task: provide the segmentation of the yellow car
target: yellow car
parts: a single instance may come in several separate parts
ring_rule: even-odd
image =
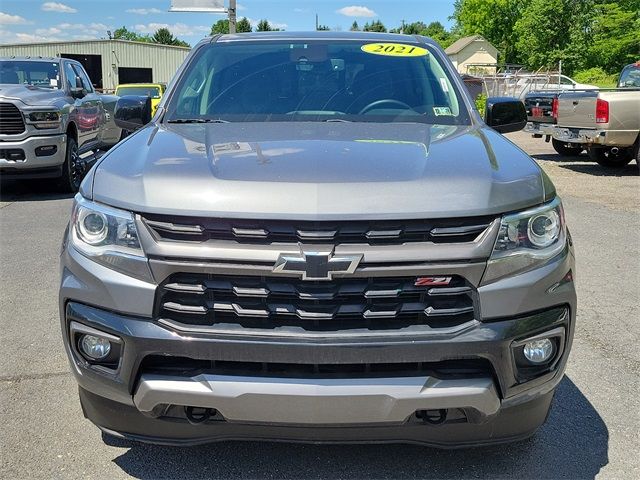
[[[118,96],[131,95],[147,96],[151,97],[151,113],[154,115],[167,86],[161,83],[153,84],[140,83],[138,84],[122,84],[117,86],[114,94]]]

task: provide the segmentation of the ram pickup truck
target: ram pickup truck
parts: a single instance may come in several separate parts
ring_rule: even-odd
[[[640,68],[640,62],[625,67],[617,89],[602,89],[598,91],[564,92],[558,96],[557,123],[552,137],[568,146],[577,145],[585,145],[591,158],[605,167],[621,167],[636,159],[640,170],[640,87],[635,84]]]
[[[149,97],[120,97],[115,120],[132,134],[103,156],[81,184],[62,248],[59,299],[62,334],[85,415],[106,434],[147,442],[185,445],[225,439],[275,439],[306,442],[420,442],[444,447],[512,441],[532,435],[547,417],[555,389],[563,376],[575,328],[574,252],[559,196],[537,163],[499,133],[523,129],[527,117],[518,99],[488,98],[485,125],[456,70],[437,43],[424,37],[362,32],[266,33],[215,36],[201,41],[189,55],[152,118]]]
[[[527,113],[527,123],[524,129],[525,132],[531,133],[533,138],[542,138],[544,135],[546,143],[551,141],[554,150],[559,154],[565,156],[572,156],[580,154],[584,148],[579,144],[568,144],[552,138],[556,124],[559,91],[536,91],[525,95],[524,102]]]
[[[79,62],[62,58],[12,58],[0,58],[0,177],[5,178],[58,178],[64,190],[73,192],[77,191],[84,175],[105,150],[119,141],[122,130],[114,124],[113,115],[117,96],[96,94],[85,70]]]

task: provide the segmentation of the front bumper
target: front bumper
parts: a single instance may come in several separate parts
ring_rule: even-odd
[[[65,159],[66,151],[66,135],[53,135],[49,136],[34,136],[15,141],[0,141],[0,152],[6,152],[0,155],[0,172],[4,178],[15,175],[23,178],[29,176],[45,176],[48,171],[59,174],[59,170]],[[23,152],[19,159],[14,159],[13,153]]]
[[[85,415],[105,431],[156,443],[198,443],[231,438],[258,438],[316,442],[355,441],[408,441],[447,446],[509,441],[528,436],[545,420],[553,392],[563,375],[574,330],[576,298],[573,282],[562,282],[574,268],[572,247],[543,267],[477,288],[478,304],[483,316],[452,332],[415,335],[355,335],[306,337],[218,334],[194,331],[179,331],[152,318],[156,285],[128,277],[88,260],[67,245],[62,251],[62,283],[60,293],[60,310],[65,346],[77,381]],[[159,357],[211,362],[262,363],[285,365],[356,365],[388,362],[417,364],[429,367],[443,362],[482,361],[489,367],[481,373],[442,375],[438,372],[407,375],[331,376],[223,374],[209,369],[161,371],[147,368],[146,359]],[[513,355],[514,345],[526,338],[546,332],[557,333],[559,350],[551,368],[534,377],[523,379]],[[90,365],[78,351],[70,325],[79,324],[115,336],[121,340],[121,357],[115,369]],[[183,414],[184,407],[212,409],[215,414],[208,422],[193,426]],[[419,418],[419,412],[446,410],[451,420],[433,429]],[[481,263],[458,267],[468,278],[484,268]]]

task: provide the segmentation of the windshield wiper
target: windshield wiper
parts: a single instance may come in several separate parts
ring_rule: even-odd
[[[168,120],[168,123],[177,123],[181,124],[194,123],[229,123],[231,122],[225,120],[219,119],[211,119],[197,118],[193,118],[191,119],[178,119]]]

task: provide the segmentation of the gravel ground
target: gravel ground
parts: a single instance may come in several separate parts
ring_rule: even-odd
[[[640,349],[636,348],[640,337],[640,182],[635,163],[619,171],[607,171],[581,157],[566,159],[557,156],[548,144],[519,132],[508,137],[534,156],[553,180],[563,198],[577,253],[578,326],[567,373],[557,392],[549,421],[533,438],[516,444],[487,448],[447,451],[407,445],[318,446],[244,442],[229,442],[191,448],[158,447],[111,441],[105,444],[98,430],[82,417],[76,391],[61,344],[57,307],[58,255],[61,236],[69,214],[71,197],[58,195],[44,183],[3,183],[0,195],[0,353],[0,410],[2,425],[0,437],[0,478],[295,478],[615,478],[640,478],[638,439],[640,428]]]

